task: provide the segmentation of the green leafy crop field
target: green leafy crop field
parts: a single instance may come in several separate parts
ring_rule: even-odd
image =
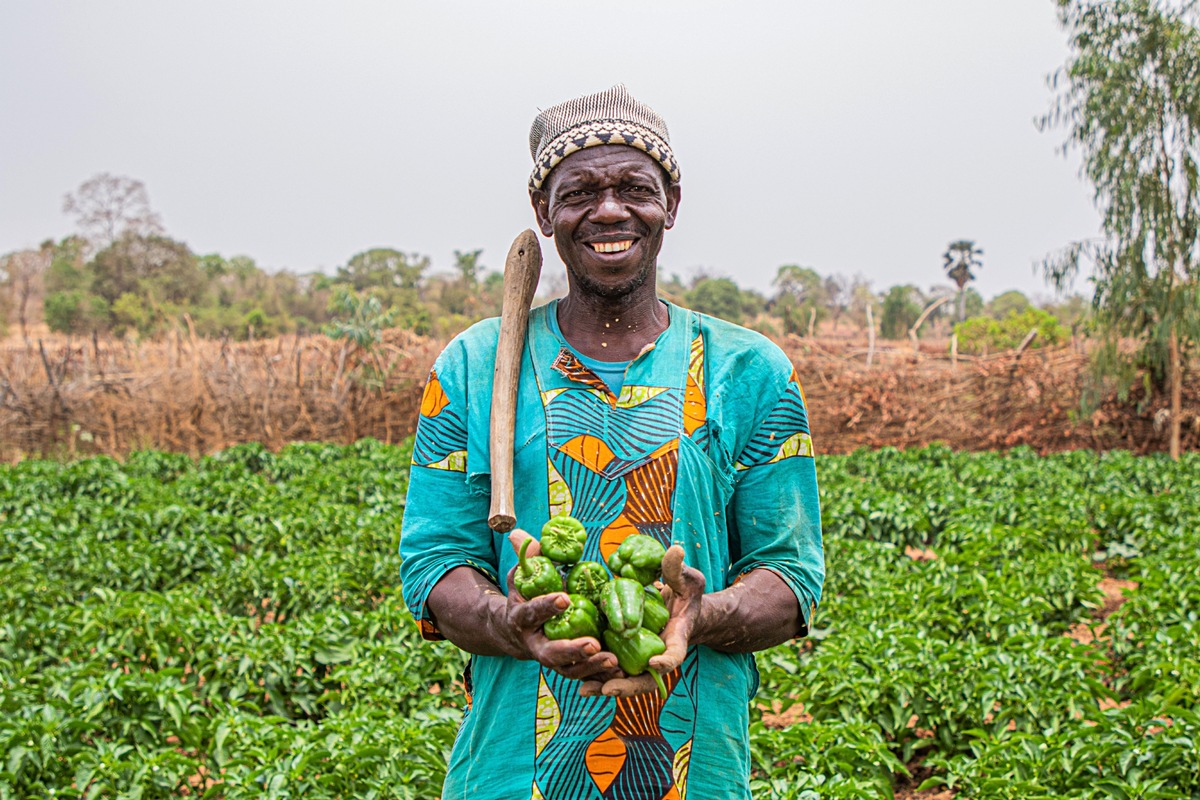
[[[449,644],[423,644],[399,597],[397,547],[409,452],[366,439],[354,445],[295,444],[276,454],[252,444],[200,460],[158,452],[135,452],[124,464],[102,457],[65,464],[29,460],[0,470],[0,798],[436,798],[460,714],[462,655]],[[904,452],[886,450],[820,459],[829,579],[811,638],[758,654],[762,685],[751,716],[755,798],[889,798],[897,787],[977,798],[1200,798],[1200,456],[1179,461],[1084,452],[1041,458],[1028,451],[973,455],[936,447]],[[1120,607],[1102,591],[1106,584],[1127,587]]]

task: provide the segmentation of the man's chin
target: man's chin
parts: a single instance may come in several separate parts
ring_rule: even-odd
[[[609,280],[602,280],[581,270],[573,272],[571,276],[574,288],[584,294],[608,300],[619,300],[637,292],[643,288],[654,274],[655,270],[651,267],[642,269],[631,276]]]

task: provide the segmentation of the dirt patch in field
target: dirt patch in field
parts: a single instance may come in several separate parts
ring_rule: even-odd
[[[1136,589],[1138,584],[1134,581],[1105,577],[1100,579],[1098,586],[1103,596],[1102,605],[1093,612],[1091,619],[1078,621],[1065,634],[1079,644],[1088,645],[1098,642],[1103,643],[1109,641],[1107,618],[1113,613],[1128,599],[1126,592]]]
[[[917,787],[934,774],[932,769],[918,762],[906,765],[911,777],[898,776],[894,788],[894,796],[896,800],[951,800],[956,796],[953,791],[944,787],[935,787],[919,791]]]

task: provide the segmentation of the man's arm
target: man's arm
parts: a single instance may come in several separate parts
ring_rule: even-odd
[[[778,575],[767,569],[754,569],[728,588],[702,597],[698,616],[692,634],[691,643],[705,645],[715,650],[728,653],[754,652],[772,647],[792,639],[800,633],[804,623],[795,594]]]

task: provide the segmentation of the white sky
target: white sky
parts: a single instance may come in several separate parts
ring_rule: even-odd
[[[302,1],[4,0],[0,7],[0,254],[70,234],[74,223],[61,211],[63,196],[100,171],[142,179],[169,233],[199,253],[247,254],[266,269],[331,270],[357,252],[380,245],[430,255],[439,271],[451,268],[453,250],[483,248],[483,264],[499,270],[513,236],[534,223],[524,187],[529,173],[528,128],[538,108],[622,82],[666,118],[683,174],[681,214],[659,261],[686,278],[699,269],[765,291],[782,263],[809,265],[821,273],[864,274],[878,292],[895,283],[944,284],[941,255],[952,239],[973,239],[986,252],[977,287],[987,298],[1010,288],[1050,295],[1034,263],[1071,240],[1098,235],[1100,221],[1075,159],[1058,154],[1063,132],[1040,133],[1033,124],[1052,99],[1044,80],[1068,55],[1051,0],[804,0],[728,3],[686,0],[635,3]],[[562,270],[550,244],[544,242],[548,272]]]

